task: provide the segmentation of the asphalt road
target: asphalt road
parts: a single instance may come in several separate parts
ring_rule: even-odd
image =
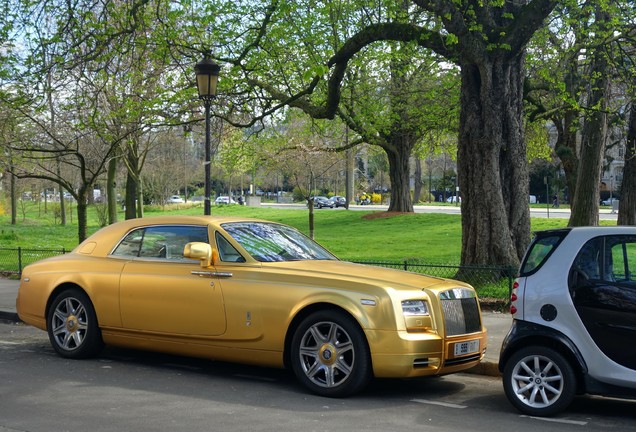
[[[505,399],[499,378],[467,374],[411,380],[377,380],[362,394],[344,399],[327,399],[309,394],[285,371],[119,349],[107,349],[95,360],[65,360],[54,353],[44,332],[28,326],[0,322],[0,431],[56,432],[61,431],[277,431],[440,431],[451,432],[511,430],[521,432],[636,430],[636,402],[586,397],[578,398],[568,412],[551,419],[539,419],[519,415]]]
[[[570,208],[535,207],[530,208],[531,217],[546,218],[569,219],[570,215]],[[455,214],[461,214],[461,205],[448,205],[444,206],[436,205],[418,205],[414,207],[415,213],[432,213]],[[389,210],[387,205],[350,205],[349,210],[383,211]],[[300,204],[260,203],[261,207],[283,208],[306,209],[306,205]],[[601,209],[599,212],[599,218],[603,220],[617,220],[617,213],[613,213],[608,209]],[[341,207],[336,209],[325,208],[321,209],[315,209],[316,212],[325,211],[345,210]]]

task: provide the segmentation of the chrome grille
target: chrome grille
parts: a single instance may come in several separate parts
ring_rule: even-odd
[[[446,335],[451,336],[459,335],[477,332],[481,331],[481,317],[479,312],[478,301],[474,291],[463,288],[459,288],[443,292],[440,296],[445,321]]]

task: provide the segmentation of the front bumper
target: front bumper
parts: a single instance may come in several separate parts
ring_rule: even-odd
[[[389,331],[373,330],[366,332],[370,347],[374,373],[374,377],[391,378],[401,378],[448,374],[462,371],[477,365],[483,357],[487,348],[487,331],[451,337],[445,339],[434,333],[410,333],[403,331]],[[478,340],[478,351],[455,355],[455,344]]]

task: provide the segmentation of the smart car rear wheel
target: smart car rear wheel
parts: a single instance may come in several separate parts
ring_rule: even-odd
[[[53,348],[61,355],[68,358],[84,358],[93,356],[99,353],[103,345],[100,331],[98,327],[96,316],[92,303],[86,294],[78,289],[68,289],[57,295],[49,307],[47,331]]]
[[[321,311],[313,314],[304,319],[297,329],[293,337],[291,359],[293,370],[300,381],[311,390],[319,395],[331,397],[343,397],[361,390],[369,381],[371,377],[371,364],[369,351],[363,334],[356,322],[344,313],[335,311]]]
[[[510,402],[520,411],[527,414],[537,416],[547,416],[555,414],[566,408],[572,401],[576,392],[576,382],[574,372],[569,362],[558,352],[550,348],[539,346],[531,346],[518,351],[509,359],[504,368],[503,375],[503,384],[506,395]]]

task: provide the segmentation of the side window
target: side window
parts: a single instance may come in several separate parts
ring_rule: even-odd
[[[164,226],[154,226],[136,230],[128,234],[124,238],[113,252],[112,255],[126,257],[139,257],[172,260],[184,260],[183,254],[183,250],[186,244],[190,242],[208,242],[207,230],[207,226],[171,225]]]
[[[607,252],[606,257],[607,262],[606,269],[606,280],[627,283],[631,285],[636,285],[636,274],[633,273],[636,268],[636,237],[628,236],[622,236],[618,237],[610,237],[607,241]]]
[[[627,283],[636,287],[636,274],[633,273],[636,268],[636,236],[614,235],[610,235],[605,237],[598,237],[587,242],[576,257],[572,270],[582,276],[585,280],[609,282],[614,283]]]
[[[122,257],[138,257],[140,249],[144,231],[144,229],[139,229],[133,231],[129,233],[121,240],[119,244],[116,248],[111,255]]]
[[[580,250],[573,264],[573,269],[587,280],[597,280],[601,279],[601,271],[603,238],[599,237],[588,241]]]
[[[216,233],[215,237],[216,237],[217,248],[219,252],[219,256],[222,262],[245,262],[245,258],[230,244],[228,240],[224,238],[220,233]]]
[[[168,234],[167,227],[155,228],[147,228],[144,233],[142,244],[139,255],[141,257],[162,258],[166,258],[170,259],[171,257],[167,240]]]

